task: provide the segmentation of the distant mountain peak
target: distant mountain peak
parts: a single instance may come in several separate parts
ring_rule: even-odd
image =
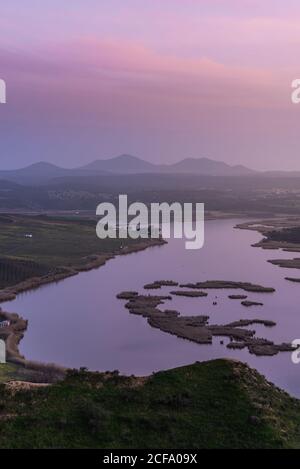
[[[252,170],[241,165],[232,166],[224,162],[210,159],[206,157],[202,157],[198,158],[188,157],[174,164],[154,164],[150,162],[133,155],[125,153],[109,159],[98,159],[82,167],[70,169],[62,168],[52,163],[40,161],[24,168],[13,170],[0,171],[0,178],[20,183],[35,184],[44,183],[52,179],[63,177],[84,176],[86,177],[98,175],[123,175],[152,173],[157,174],[187,174],[207,176],[239,176],[260,174]]]
[[[43,161],[38,161],[40,162],[33,163],[30,165],[24,168],[21,169],[25,169],[34,168],[45,169],[53,168],[60,169],[64,169],[52,163]]]
[[[185,173],[190,172],[206,175],[219,176],[226,176],[254,174],[254,171],[242,165],[232,166],[222,161],[215,160],[205,157],[196,158],[188,157],[170,166],[172,170],[178,172],[178,173],[183,172]]]
[[[93,161],[93,162],[82,167],[79,169],[86,170],[93,170],[97,171],[99,170],[106,171],[114,173],[129,173],[148,172],[152,170],[156,167],[151,163],[132,155],[128,154],[122,154],[117,156],[110,159],[100,159]]]
[[[138,157],[137,156],[125,153],[123,154],[121,154],[111,159],[113,160],[120,159],[125,160],[140,161],[145,161]]]

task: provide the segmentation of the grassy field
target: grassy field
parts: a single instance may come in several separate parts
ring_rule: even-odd
[[[1,248],[0,269],[0,289],[31,277],[42,275],[60,267],[79,267],[87,263],[87,256],[106,254],[112,254],[127,246],[137,246],[141,240],[124,239],[126,240],[114,239],[99,240],[96,235],[96,221],[90,220],[75,220],[64,218],[30,217],[14,215],[1,215],[0,220],[0,244]]]
[[[19,366],[12,363],[8,363],[4,364],[0,364],[0,383],[4,383],[9,381],[12,380],[24,379],[22,376],[21,370],[22,370]]]
[[[4,386],[0,385],[0,447],[19,448],[43,448],[48,447],[81,448],[275,448],[298,447],[300,442],[300,402],[266,382],[257,372],[238,362],[217,360],[158,373],[146,379],[121,377],[116,374],[90,373],[84,370],[70,372],[65,381],[45,388],[18,391],[13,393]]]

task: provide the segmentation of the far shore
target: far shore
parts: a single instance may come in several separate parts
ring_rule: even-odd
[[[87,261],[84,265],[70,268],[70,267],[59,266],[65,271],[59,273],[46,275],[39,277],[34,277],[12,286],[4,289],[0,291],[0,303],[14,300],[17,296],[17,295],[26,291],[33,290],[39,288],[40,286],[60,281],[69,277],[74,276],[82,272],[89,271],[100,267],[106,264],[106,262],[120,255],[125,255],[145,250],[151,247],[161,246],[167,243],[162,239],[148,239],[143,242],[138,243],[137,245],[124,247],[124,248],[113,253],[108,254],[92,255],[88,256]]]
[[[294,243],[285,241],[268,239],[268,233],[278,230],[290,228],[300,227],[300,217],[294,216],[281,215],[272,218],[246,222],[237,225],[235,228],[255,231],[261,234],[263,238],[252,246],[257,247],[267,250],[280,250],[284,252],[296,253],[300,253],[300,243]],[[283,268],[300,269],[300,257],[296,257],[292,259],[270,259],[268,262]]]

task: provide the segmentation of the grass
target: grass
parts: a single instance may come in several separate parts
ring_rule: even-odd
[[[90,373],[84,370],[70,372],[64,382],[46,388],[12,393],[0,387],[0,447],[5,448],[127,448],[286,448],[299,446],[300,402],[266,382],[257,372],[240,363],[226,360],[216,360],[157,373],[146,380],[122,377],[117,374]]]
[[[4,383],[10,380],[16,380],[21,379],[20,367],[17,365],[10,363],[6,363],[4,364],[0,364],[0,383]]]
[[[45,266],[39,263],[28,260],[13,258],[9,258],[5,257],[0,259],[0,288],[10,286],[36,276],[42,276],[47,274],[50,270],[49,266]]]
[[[59,218],[8,215],[0,217],[0,243],[2,255],[0,265],[0,289],[31,277],[46,273],[60,267],[80,267],[86,263],[86,257],[92,255],[111,254],[120,250],[121,246],[125,247],[139,244],[141,240],[121,239],[110,239],[100,240],[96,235],[96,221],[82,220],[74,220]],[[26,237],[29,233],[33,238]],[[23,261],[23,266],[18,268]]]

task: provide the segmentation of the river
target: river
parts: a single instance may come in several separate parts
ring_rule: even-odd
[[[284,276],[300,276],[299,270],[280,268],[269,263],[267,259],[296,257],[291,254],[251,247],[262,236],[252,231],[233,229],[242,220],[208,220],[205,225],[205,242],[202,250],[190,251],[185,249],[184,240],[169,240],[168,244],[125,256],[119,256],[111,260],[103,267],[21,294],[14,300],[1,305],[4,310],[17,313],[29,320],[28,329],[20,345],[20,351],[27,359],[61,364],[70,367],[86,366],[91,370],[117,370],[126,374],[146,375],[155,371],[211,359],[227,357],[245,361],[262,373],[272,382],[296,396],[300,397],[300,366],[292,363],[290,353],[282,353],[272,357],[257,357],[246,351],[230,350],[226,348],[227,339],[215,337],[212,345],[199,345],[162,332],[149,326],[144,318],[130,314],[124,307],[124,302],[116,299],[116,294],[124,290],[136,290],[141,292],[144,284],[163,279],[170,279],[185,283],[208,280],[224,280],[245,281],[277,288],[273,294],[248,293],[249,299],[263,302],[265,306],[246,308],[239,301],[227,299],[229,294],[240,292],[236,290],[209,290],[206,298],[175,298],[170,302],[166,302],[166,308],[178,309],[184,315],[199,314],[209,315],[210,323],[221,324],[244,318],[261,318],[275,320],[277,324],[273,329],[262,326],[253,327],[259,337],[269,338],[277,342],[290,341],[300,337],[300,285],[285,281]],[[162,288],[161,293],[167,292],[168,288]]]

